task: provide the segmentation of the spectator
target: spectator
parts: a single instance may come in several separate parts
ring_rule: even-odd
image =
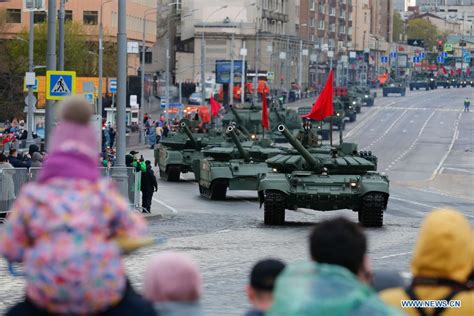
[[[44,157],[43,156],[39,151],[39,147],[37,145],[33,144],[29,146],[29,154],[31,163],[31,167],[38,168],[42,167]]]
[[[144,212],[151,213],[151,208],[153,193],[158,191],[158,187],[157,180],[152,169],[151,163],[148,159],[146,162],[145,160],[146,167],[146,171],[141,173],[141,180],[142,202],[142,207],[144,208]]]
[[[202,316],[201,307],[199,301],[202,294],[202,280],[196,263],[187,255],[178,253],[164,252],[154,257],[148,265],[145,271],[144,280],[144,297],[154,304],[157,314],[161,316]]]
[[[429,309],[406,308],[402,310],[409,315],[441,315],[445,316],[458,315],[474,315],[474,289],[468,287],[468,281],[473,269],[474,255],[474,245],[473,232],[469,221],[460,213],[454,210],[444,209],[433,211],[425,218],[415,247],[411,265],[411,269],[413,277],[411,284],[407,289],[403,288],[389,289],[381,292],[381,298],[387,303],[399,308],[402,300],[461,300],[461,308],[431,310]]]
[[[0,153],[0,172],[1,170],[0,179],[0,218],[4,218],[6,213],[10,208],[15,198],[15,187],[13,179],[13,175],[15,171],[13,170],[13,166],[7,161],[7,157],[2,153]]]
[[[113,147],[115,142],[116,134],[116,132],[112,126],[109,126],[108,133],[109,131],[110,147]]]
[[[129,210],[128,203],[119,193],[112,182],[99,176],[97,160],[98,155],[96,133],[94,129],[89,123],[93,108],[84,99],[77,97],[66,100],[61,106],[60,122],[53,131],[50,139],[49,154],[37,182],[25,186],[13,205],[9,220],[2,231],[0,242],[0,253],[10,262],[22,262],[25,268],[26,282],[26,299],[12,308],[6,315],[40,315],[51,314],[86,315],[95,314],[111,308],[115,311],[106,315],[152,315],[153,311],[146,301],[134,297],[132,289],[127,283],[120,251],[117,241],[123,238],[142,237],[146,231],[146,224],[142,218]]]
[[[250,277],[250,284],[248,285],[246,290],[248,299],[252,305],[252,309],[245,316],[263,316],[265,312],[269,309],[273,301],[273,294],[274,285],[278,276],[283,270],[285,268],[285,264],[279,260],[271,259],[267,259],[258,262],[252,269]]]
[[[10,148],[8,160],[11,165],[15,168],[29,168],[31,165],[32,164],[28,161],[24,161],[18,157],[18,153],[17,150],[12,148],[11,150]]]
[[[330,220],[324,221],[314,228],[310,236],[310,254],[313,262],[304,262],[288,266],[278,278],[274,295],[274,303],[266,315],[296,315],[300,316],[321,315],[399,315],[398,311],[390,309],[378,298],[376,293],[367,284],[370,280],[370,272],[366,253],[367,249],[367,241],[362,229],[356,224],[344,218],[337,218]]]

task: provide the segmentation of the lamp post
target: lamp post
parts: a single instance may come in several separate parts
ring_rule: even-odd
[[[117,63],[117,152],[116,165],[119,167],[125,167],[126,141],[126,92],[127,70],[127,42],[126,19],[126,0],[118,0],[118,31],[117,35],[118,47],[117,56],[118,54]]]
[[[235,32],[232,32],[231,43],[230,57],[231,59],[231,71],[230,75],[229,94],[229,105],[233,105],[233,97],[234,77],[234,50],[235,36]],[[247,8],[256,5],[256,3],[255,2],[250,4],[243,7],[238,13],[233,20],[237,20],[243,11]],[[243,64],[242,66],[242,72],[241,77],[245,76],[245,68]],[[241,87],[241,94],[242,92],[243,87]]]
[[[112,2],[112,0],[101,0],[100,14],[99,31],[99,45],[98,70],[99,74],[98,93],[98,104],[97,102],[98,107],[97,111],[99,116],[102,116],[103,112],[103,53],[104,49],[103,44],[103,8],[104,4]]]
[[[56,9],[56,1],[48,1],[48,13],[47,36],[47,70],[50,71],[56,70]],[[45,139],[46,145],[49,140],[50,134],[54,125],[55,115],[55,100],[47,100],[45,108]]]
[[[27,138],[26,142],[27,146],[28,146],[34,143],[33,137],[34,119],[34,109],[35,105],[33,91],[33,87],[29,85],[28,89],[27,119],[28,126],[27,124]],[[34,72],[34,9],[29,14],[29,47],[28,69],[29,73]]]
[[[59,28],[58,32],[59,38],[59,44],[58,53],[59,57],[58,66],[58,70],[64,71],[64,48],[65,42],[64,44],[65,38],[64,26],[65,20],[65,4],[66,0],[60,0],[59,3],[60,4],[58,22],[59,20]]]
[[[146,35],[146,16],[152,14],[156,14],[156,12],[152,12],[157,10],[159,8],[156,7],[145,10],[143,14],[143,19],[142,40],[141,65],[140,66],[141,71],[140,76],[141,74],[141,90],[140,107],[144,113],[145,107],[145,90],[144,86],[145,80],[145,57],[146,49],[145,45]]]
[[[228,5],[224,5],[215,10],[203,21],[201,35],[201,85],[200,83],[201,89],[201,98],[203,103],[205,103],[206,98],[205,87],[205,37],[204,31],[205,33],[205,24],[212,16],[213,15],[219,11],[228,7]]]

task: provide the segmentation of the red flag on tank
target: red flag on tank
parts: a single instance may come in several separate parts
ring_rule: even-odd
[[[269,129],[269,119],[267,101],[267,95],[266,91],[263,91],[262,96],[262,127],[265,129]]]
[[[333,86],[333,71],[331,70],[327,81],[325,86],[315,102],[312,109],[308,114],[302,117],[307,118],[319,121],[325,118],[333,115],[333,93],[334,95]]]
[[[221,108],[221,105],[215,100],[213,96],[212,95],[210,100],[212,116],[215,117],[217,116]]]

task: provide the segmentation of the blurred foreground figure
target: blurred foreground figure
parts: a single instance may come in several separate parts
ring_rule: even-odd
[[[368,262],[367,251],[367,240],[360,226],[344,218],[338,218],[321,222],[316,226],[310,236],[310,254],[313,261],[289,265],[278,278],[274,295],[274,303],[266,315],[275,316],[288,316],[292,315],[305,316],[317,316],[321,315],[342,316],[349,315],[353,316],[402,315],[402,313],[388,307],[379,299],[376,292],[367,285],[371,280],[371,274]]]
[[[144,297],[154,304],[157,315],[164,316],[202,316],[202,311],[199,301],[202,294],[202,280],[196,263],[187,255],[179,253],[165,252],[154,257],[147,266],[144,277]]]
[[[469,286],[469,277],[472,276],[474,259],[474,238],[472,229],[468,220],[460,213],[454,210],[445,209],[431,212],[424,220],[415,248],[411,264],[413,279],[411,285],[406,289],[402,288],[390,289],[381,292],[382,299],[391,305],[401,308],[401,300],[444,300],[448,302],[452,300],[459,300],[462,307],[452,308],[441,308],[437,309],[408,307],[402,310],[409,315],[440,315],[444,316],[459,315],[474,315],[474,288]]]
[[[252,309],[246,313],[246,316],[263,316],[265,312],[269,309],[273,301],[273,292],[277,277],[278,277],[285,267],[284,263],[278,260],[272,259],[266,259],[258,262],[252,269],[250,277],[250,282],[246,290],[249,302],[252,304]]]
[[[99,156],[96,131],[89,123],[92,113],[92,107],[83,98],[70,98],[61,105],[59,116],[60,122],[53,132],[49,144],[48,156],[37,182],[25,186],[15,202],[0,240],[0,252],[10,262],[21,262],[24,266],[26,282],[26,300],[11,309],[8,315],[45,315],[49,314],[86,315],[96,314],[121,306],[122,310],[105,315],[151,315],[145,301],[134,295],[131,288],[127,283],[120,250],[114,239],[143,236],[146,232],[146,225],[143,219],[129,210],[128,203],[118,192],[111,180],[99,178],[97,158]],[[135,314],[124,312],[129,306],[134,304]]]

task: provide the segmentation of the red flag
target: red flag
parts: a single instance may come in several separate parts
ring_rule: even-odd
[[[327,81],[325,86],[315,102],[309,114],[302,116],[309,119],[321,121],[325,118],[333,115],[333,95],[334,91],[333,90],[333,71],[331,70]]]
[[[269,119],[267,101],[267,95],[265,90],[262,94],[262,127],[265,129],[269,129]]]
[[[215,117],[217,116],[221,108],[221,105],[215,100],[213,96],[212,95],[210,100],[212,116]]]
[[[467,77],[470,77],[471,72],[471,68],[469,67],[467,67],[466,72]]]
[[[450,75],[453,76],[454,76],[454,72],[452,68],[450,70]]]
[[[441,69],[444,75],[448,74],[447,73],[447,71],[445,67],[443,66]]]

